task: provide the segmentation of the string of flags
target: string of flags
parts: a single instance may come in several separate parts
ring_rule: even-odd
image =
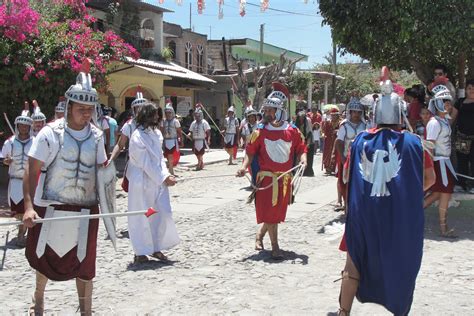
[[[246,10],[247,0],[237,0],[239,3],[239,13],[242,17],[246,15]],[[218,6],[218,18],[221,19],[224,17],[224,13],[223,8],[224,4],[224,0],[217,0]],[[196,0],[197,2],[197,8],[198,14],[202,14],[206,6],[205,1],[206,0]],[[261,12],[265,12],[269,7],[269,0],[260,0],[260,8]],[[183,1],[184,0],[175,0],[176,4],[178,5],[182,5]],[[165,0],[158,0],[160,4],[164,4]],[[307,0],[303,0],[306,2],[307,4]]]

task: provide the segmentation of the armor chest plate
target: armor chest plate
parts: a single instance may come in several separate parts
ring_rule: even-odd
[[[226,118],[226,133],[229,134],[235,134],[236,132],[236,128],[237,120],[234,118]]]
[[[85,139],[81,140],[76,139],[67,131],[61,129],[55,132],[59,135],[60,145],[59,150],[53,162],[48,166],[44,183],[43,195],[42,199],[56,201],[66,204],[90,206],[97,204],[96,185],[96,176],[98,143],[99,137],[92,130]]]
[[[451,154],[451,128],[448,122],[443,120],[441,120],[436,117],[435,118],[438,122],[440,126],[440,132],[437,139],[436,140],[435,144],[434,155],[437,157],[445,157],[449,158]]]
[[[203,122],[201,120],[200,122],[196,121],[194,126],[192,130],[193,138],[194,139],[205,139],[205,131]]]
[[[9,174],[11,178],[19,179],[23,179],[24,172],[27,164],[28,158],[27,154],[30,148],[32,143],[31,139],[27,140],[28,141],[23,142],[15,138],[12,144],[12,156],[11,154],[12,161],[9,168]]]
[[[177,137],[177,133],[175,119],[171,120],[165,120],[163,124],[164,128],[164,138],[167,139],[176,139]]]
[[[365,130],[366,126],[363,122],[361,122],[357,125],[348,121],[346,122],[345,122],[342,128],[345,128],[345,132],[344,147],[344,152],[347,157],[350,145],[355,138],[358,134],[359,133]]]

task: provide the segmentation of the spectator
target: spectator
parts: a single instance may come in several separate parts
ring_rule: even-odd
[[[415,126],[415,130],[416,134],[417,134],[424,139],[426,139],[426,129],[427,125],[430,120],[431,116],[431,114],[427,107],[422,107],[420,113],[421,120],[417,122]]]
[[[110,132],[110,144],[109,144],[107,152],[109,153],[114,147],[118,138],[118,133],[119,135],[118,128],[118,124],[116,120],[113,117],[112,113],[113,111],[111,107],[104,107],[104,114],[108,121]]]
[[[440,84],[445,85],[448,89],[450,93],[453,98],[453,103],[456,99],[456,93],[454,85],[449,81],[448,75],[448,71],[446,66],[442,64],[439,64],[434,67],[434,78],[433,87]]]
[[[456,136],[455,148],[457,153],[457,161],[458,173],[469,176],[474,176],[474,145],[473,147],[474,134],[474,78],[466,81],[466,97],[458,99],[454,106],[458,113],[458,117],[455,124]],[[472,183],[467,182],[465,178],[459,177],[459,184],[466,190],[470,190],[473,194]]]
[[[421,119],[420,114],[421,110],[424,105],[424,100],[425,94],[424,87],[420,92],[420,88],[418,86],[414,86],[406,91],[407,102],[409,103],[408,110],[408,120],[411,126],[414,128]]]

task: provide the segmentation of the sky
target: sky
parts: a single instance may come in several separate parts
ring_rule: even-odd
[[[222,20],[218,18],[218,7],[217,0],[206,0],[203,14],[197,14],[197,0],[182,0],[182,6],[177,5],[175,0],[166,0],[160,5],[158,0],[145,0],[146,2],[166,8],[175,12],[164,13],[164,21],[178,24],[185,28],[189,28],[189,4],[192,3],[192,26],[195,32],[207,34],[209,39],[220,39],[224,37],[228,39],[243,38],[260,39],[260,24],[265,24],[264,42],[307,55],[308,55],[308,62],[302,62],[298,64],[298,68],[306,69],[311,68],[317,63],[326,63],[323,57],[332,52],[332,44],[329,26],[322,26],[322,17],[318,14],[318,0],[308,0],[306,4],[304,0],[269,0],[269,8],[264,12],[260,12],[260,0],[247,0],[246,14],[243,18],[239,14],[239,0],[224,0]],[[359,59],[354,56],[344,56],[338,61],[355,61]],[[289,13],[271,10],[289,11]]]

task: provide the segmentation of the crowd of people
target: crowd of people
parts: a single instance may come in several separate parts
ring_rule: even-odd
[[[25,248],[27,261],[36,271],[36,285],[31,312],[43,314],[45,289],[48,280],[63,281],[75,278],[81,314],[92,314],[92,281],[95,276],[98,219],[74,220],[36,224],[37,219],[96,214],[100,212],[97,173],[100,168],[113,168],[113,162],[127,146],[127,161],[121,186],[128,194],[128,212],[134,213],[149,209],[160,210],[145,216],[128,216],[128,229],[136,265],[154,259],[168,261],[165,251],[180,244],[178,230],[173,220],[169,188],[177,183],[174,168],[178,162],[185,138],[189,140],[197,160],[196,170],[204,169],[204,155],[211,142],[211,124],[216,128],[231,165],[235,164],[237,149],[244,148],[245,156],[235,176],[250,175],[252,192],[249,200],[254,201],[259,228],[255,238],[255,250],[265,249],[264,237],[268,233],[271,244],[271,257],[275,260],[283,260],[278,239],[278,225],[285,221],[288,207],[294,200],[300,176],[314,176],[313,157],[319,148],[322,152],[322,167],[327,175],[337,175],[338,208],[346,213],[346,229],[339,248],[348,254],[342,275],[339,315],[348,315],[355,295],[361,301],[381,304],[398,316],[409,313],[423,249],[423,209],[438,201],[440,237],[457,238],[456,232],[448,227],[448,205],[457,182],[462,190],[471,191],[474,157],[473,140],[474,81],[467,80],[466,97],[456,97],[443,67],[436,67],[434,82],[427,87],[416,85],[406,90],[404,97],[395,93],[388,69],[382,69],[380,89],[368,107],[354,96],[341,113],[338,107],[330,107],[323,114],[316,108],[299,107],[291,120],[287,111],[289,92],[284,84],[277,81],[258,111],[249,105],[245,108],[243,120],[237,120],[234,107],[229,107],[222,126],[218,126],[202,104],[197,104],[185,122],[180,122],[169,99],[163,109],[145,98],[139,88],[131,106],[132,114],[122,125],[120,132],[109,108],[98,105],[98,93],[94,90],[86,61],[75,84],[71,85],[55,109],[55,117],[48,123],[37,102],[33,100],[33,112],[31,116],[29,103],[14,121],[13,136],[5,142],[2,151],[4,164],[8,165],[10,178],[8,194],[12,215],[20,220],[17,245]]]

